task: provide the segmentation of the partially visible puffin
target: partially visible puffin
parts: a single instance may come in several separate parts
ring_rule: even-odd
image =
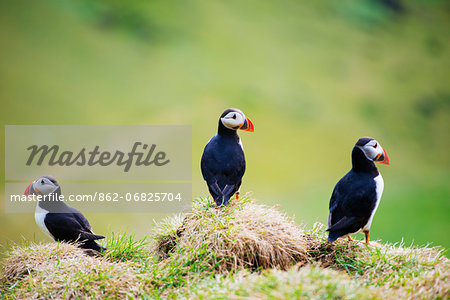
[[[53,176],[43,176],[36,180],[27,187],[25,191],[25,195],[40,195],[44,198],[36,203],[35,219],[38,226],[55,241],[69,242],[70,243],[77,242],[80,248],[95,250],[99,252],[107,249],[96,243],[96,240],[103,239],[104,236],[94,234],[88,221],[81,212],[74,208],[69,206],[61,200],[57,200],[61,192],[60,186]]]
[[[352,169],[336,184],[331,197],[329,206],[328,231],[328,241],[332,242],[343,236],[347,236],[351,240],[351,234],[361,231],[365,234],[365,242],[369,245],[369,232],[374,215],[377,209],[383,192],[384,180],[373,162],[377,162],[389,165],[389,158],[385,151],[375,139],[368,137],[363,137],[358,140],[353,149],[352,154]]]
[[[210,193],[218,206],[227,204],[234,193],[238,199],[241,182],[246,168],[246,163],[241,141],[237,133],[238,129],[251,132],[255,131],[251,121],[245,117],[244,113],[237,109],[231,108],[224,111],[219,119],[218,130],[217,134],[211,138],[205,147],[201,160],[201,168],[203,177],[207,184]]]

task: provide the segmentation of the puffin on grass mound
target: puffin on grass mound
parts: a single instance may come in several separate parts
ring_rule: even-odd
[[[369,245],[369,234],[372,221],[379,204],[383,192],[384,184],[384,180],[373,162],[389,165],[389,158],[385,151],[375,139],[368,137],[363,137],[358,140],[353,149],[352,154],[352,169],[336,184],[331,197],[329,205],[328,232],[328,241],[332,242],[343,236],[347,236],[351,240],[351,234],[361,231],[365,234],[365,242]]]
[[[55,178],[47,175],[43,176],[36,180],[27,187],[25,191],[25,195],[39,195],[43,198],[37,202],[35,213],[35,220],[38,226],[55,241],[74,243],[78,243],[80,248],[87,249],[91,249],[99,252],[107,250],[95,241],[106,237],[94,234],[88,221],[81,212],[74,208],[67,205],[64,201],[58,200],[61,194],[61,190],[59,185]]]
[[[253,132],[254,127],[251,121],[245,117],[244,113],[237,109],[231,108],[224,111],[219,119],[218,131],[216,135],[212,137],[205,147],[201,160],[201,168],[203,177],[207,184],[210,193],[218,206],[227,204],[234,193],[238,199],[239,195],[239,190],[246,167],[246,163],[242,145],[237,130]]]

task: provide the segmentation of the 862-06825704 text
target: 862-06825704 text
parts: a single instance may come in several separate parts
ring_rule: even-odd
[[[145,193],[139,192],[122,194],[115,192],[106,193],[102,192],[96,192],[92,194],[71,194],[65,197],[64,195],[50,194],[45,196],[37,195],[10,195],[10,202],[28,202],[45,200],[46,201],[59,201],[82,202],[93,202],[97,201],[102,202],[118,202],[124,200],[128,202],[162,202],[166,201],[168,202],[177,201],[181,202],[182,198],[181,193],[165,192],[151,192]]]

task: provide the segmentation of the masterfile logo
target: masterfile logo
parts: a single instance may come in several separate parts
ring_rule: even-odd
[[[192,139],[191,126],[169,125],[160,126],[142,125],[119,126],[115,125],[52,125],[6,125],[5,130],[5,175],[6,183],[5,194],[5,212],[33,212],[36,203],[23,195],[26,187],[35,180],[45,175],[53,175],[61,185],[61,201],[76,202],[79,209],[85,212],[169,212],[180,211],[189,206],[192,200],[191,194],[192,186]]]
[[[127,126],[109,125],[55,125],[51,126],[43,125],[6,125],[5,130],[5,180],[15,181],[32,180],[46,174],[64,173],[65,180],[154,180],[162,181],[179,180],[191,180],[192,170],[192,158],[191,151],[192,139],[191,126],[177,125],[154,126],[148,125],[131,125]]]
[[[152,165],[159,166],[163,166],[170,162],[166,157],[166,152],[162,151],[155,152],[156,144],[149,145],[139,142],[135,142],[130,152],[126,153],[118,150],[114,152],[107,151],[99,152],[100,146],[96,145],[93,150],[90,151],[83,148],[77,153],[70,151],[64,151],[60,152],[60,147],[56,145],[50,147],[46,145],[39,146],[34,144],[26,149],[31,151],[26,165],[31,166],[36,156],[36,164],[41,166],[47,157],[47,165],[51,166],[55,165],[66,166],[70,166],[74,165],[79,166],[96,166],[94,165],[108,166],[115,163],[119,166],[124,166],[124,172],[128,172],[133,164],[137,166],[148,166]],[[138,151],[141,145],[142,151]]]

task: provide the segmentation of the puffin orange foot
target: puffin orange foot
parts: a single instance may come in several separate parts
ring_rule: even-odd
[[[235,195],[236,200],[240,199],[239,198],[239,192],[236,192]]]
[[[365,233],[365,242],[368,246],[369,244],[369,232],[365,232],[364,235]]]

